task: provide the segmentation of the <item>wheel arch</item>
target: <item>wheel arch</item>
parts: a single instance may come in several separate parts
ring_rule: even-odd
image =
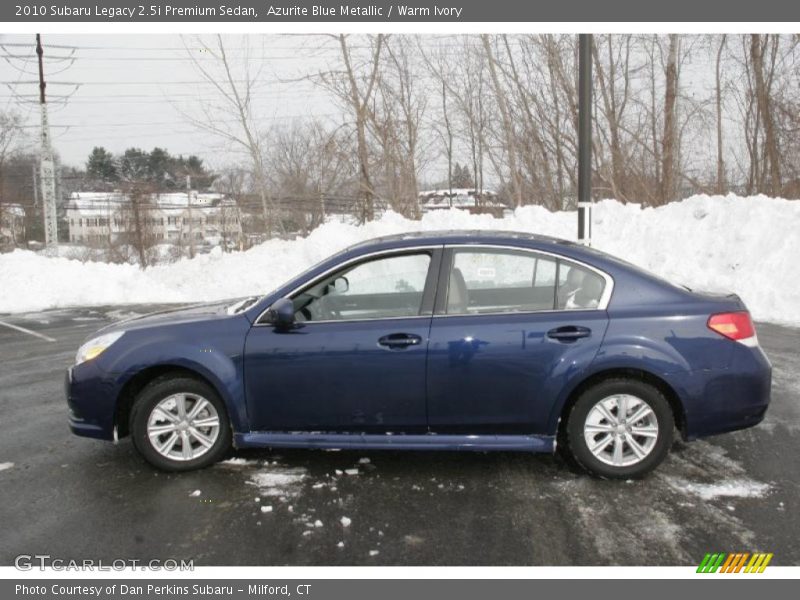
[[[147,367],[137,372],[126,381],[121,389],[116,402],[114,417],[114,422],[119,438],[129,435],[129,422],[131,411],[138,396],[145,387],[157,379],[168,376],[182,376],[198,380],[210,386],[219,396],[223,401],[230,421],[233,425],[233,415],[224,393],[214,381],[199,370],[182,365],[174,364],[160,364]]]
[[[565,426],[570,412],[582,393],[591,387],[605,380],[615,378],[627,378],[646,382],[659,390],[666,398],[672,411],[675,424],[682,436],[686,436],[686,416],[685,409],[680,397],[673,387],[663,378],[644,369],[631,367],[619,367],[617,368],[607,368],[589,375],[576,384],[569,393],[557,413],[557,421],[556,434],[559,440],[563,439]]]

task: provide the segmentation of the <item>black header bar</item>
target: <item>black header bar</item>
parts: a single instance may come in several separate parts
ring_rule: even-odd
[[[304,0],[281,1],[259,0],[38,0],[3,0],[0,4],[0,20],[7,22],[304,22],[312,23],[343,22],[597,22],[785,22],[800,21],[800,3],[783,0],[668,0],[450,0],[397,2],[352,0],[348,1]]]

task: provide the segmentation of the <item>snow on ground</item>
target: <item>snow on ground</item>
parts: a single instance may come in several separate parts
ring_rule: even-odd
[[[706,501],[724,497],[753,498],[762,498],[770,489],[770,485],[749,479],[727,479],[713,483],[698,483],[671,477],[666,480],[676,490],[693,494]]]
[[[306,476],[306,471],[302,468],[291,468],[279,466],[271,466],[260,470],[250,474],[249,484],[258,487],[259,493],[263,496],[275,496],[290,497],[298,494],[300,485]]]
[[[0,313],[28,312],[58,307],[140,303],[199,302],[266,293],[310,265],[351,244],[382,235],[423,230],[462,229],[497,229],[522,231],[575,239],[577,219],[574,212],[552,213],[539,206],[527,206],[502,219],[455,210],[429,212],[419,221],[412,221],[390,212],[367,225],[357,226],[333,220],[310,233],[308,237],[292,241],[271,240],[243,253],[222,254],[218,249],[209,254],[143,270],[135,266],[76,261],[20,250],[0,256]],[[800,242],[800,201],[755,197],[697,195],[662,207],[645,209],[608,200],[596,204],[593,214],[593,245],[690,288],[737,293],[744,299],[756,319],[800,325],[796,309],[800,302],[800,261],[796,257]]]

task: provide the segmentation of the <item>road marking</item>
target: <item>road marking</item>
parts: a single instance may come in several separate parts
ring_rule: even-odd
[[[53,338],[43,334],[9,323],[0,320],[0,325],[34,336],[49,342],[56,342],[57,340]]]

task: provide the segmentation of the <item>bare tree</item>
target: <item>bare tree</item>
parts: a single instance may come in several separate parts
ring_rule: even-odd
[[[264,161],[264,141],[259,133],[256,114],[253,109],[253,102],[261,79],[262,61],[251,57],[248,36],[243,36],[242,43],[245,53],[235,65],[229,54],[222,36],[217,33],[213,44],[206,43],[201,37],[197,39],[204,52],[200,53],[187,47],[187,53],[196,69],[217,94],[216,99],[211,101],[198,99],[201,117],[181,111],[192,124],[224,140],[245,151],[251,163],[257,190],[260,200],[266,235],[271,236],[275,227],[283,234],[282,222],[273,218],[275,208],[269,196]],[[223,115],[233,115],[236,127],[226,127]],[[213,66],[206,66],[209,61]]]
[[[124,224],[127,234],[120,239],[122,243],[128,243],[133,249],[139,265],[143,270],[157,261],[152,251],[157,241],[154,232],[154,207],[152,198],[154,190],[151,183],[140,181],[132,180],[123,183],[122,189],[125,196],[125,201],[120,207],[116,215]]]
[[[514,138],[513,123],[509,108],[506,99],[505,92],[502,86],[489,35],[483,34],[481,38],[486,57],[495,97],[502,121],[503,134],[512,184],[511,191],[514,204],[517,208],[523,204],[522,189],[517,160],[517,151]]]
[[[329,131],[319,120],[308,123],[298,123],[274,129],[272,133],[273,140],[268,157],[273,186],[279,198],[291,206],[296,220],[304,232],[321,224],[324,220],[329,209],[340,211],[351,208],[346,197],[358,190],[358,170],[350,151],[351,146],[347,128],[339,126]]]
[[[384,158],[387,177],[395,180],[394,186],[390,184],[390,200],[401,213],[410,217],[418,217],[419,211],[417,175],[422,158],[420,154],[420,139],[422,119],[427,107],[427,94],[419,92],[420,79],[414,76],[418,66],[411,53],[413,49],[407,38],[394,38],[385,43],[386,65],[378,84],[381,100],[377,105],[382,108],[382,116],[377,109],[371,112],[372,122],[380,139],[384,140]]]
[[[715,96],[716,118],[717,163],[716,184],[716,190],[718,194],[724,193],[727,187],[726,180],[723,140],[723,97],[722,74],[721,75],[723,53],[727,42],[727,35],[723,34],[720,38],[717,48],[715,66]]]
[[[12,247],[17,245],[17,241],[15,222],[18,217],[12,210],[5,207],[6,173],[7,159],[16,151],[23,132],[21,119],[18,114],[11,112],[0,112],[0,227],[7,222],[8,236]]]
[[[678,76],[678,50],[679,38],[677,34],[669,34],[668,39],[667,58],[665,68],[665,88],[663,113],[664,117],[664,127],[662,141],[662,155],[661,178],[659,194],[659,203],[663,204],[673,200],[675,196],[676,174],[676,155],[679,150],[679,144],[677,124]]]
[[[757,114],[764,131],[764,157],[767,163],[764,170],[769,172],[769,184],[764,187],[774,195],[781,195],[781,168],[780,153],[773,111],[772,87],[778,50],[779,36],[751,34],[750,39],[750,56],[754,81],[754,90]]]
[[[311,79],[328,90],[343,103],[354,123],[356,142],[356,153],[359,171],[359,194],[360,200],[359,217],[362,222],[374,219],[376,191],[372,180],[370,150],[368,140],[368,129],[370,118],[370,112],[381,68],[381,59],[386,38],[383,34],[366,37],[368,49],[366,57],[362,60],[353,51],[348,41],[349,36],[344,34],[333,36],[337,43],[342,63],[342,69],[323,72]]]

